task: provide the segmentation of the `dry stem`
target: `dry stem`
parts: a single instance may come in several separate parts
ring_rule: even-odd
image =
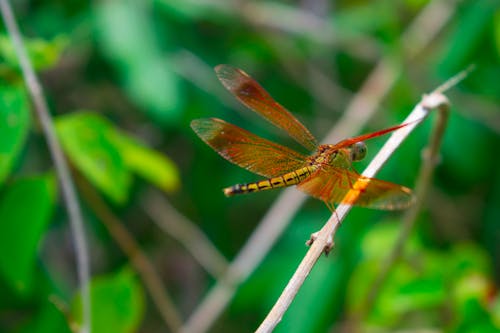
[[[83,224],[82,216],[76,193],[64,155],[55,133],[54,127],[42,89],[26,51],[22,36],[17,25],[13,11],[8,0],[0,0],[0,8],[6,27],[8,33],[11,39],[18,58],[27,89],[31,96],[32,101],[44,135],[47,141],[48,148],[52,158],[61,189],[63,201],[65,202],[75,246],[78,281],[81,293],[82,313],[82,321],[80,329],[81,332],[90,332],[91,322],[91,303],[89,285],[90,276],[89,257]]]

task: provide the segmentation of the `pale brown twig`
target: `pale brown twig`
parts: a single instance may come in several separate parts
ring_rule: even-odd
[[[216,278],[221,278],[226,271],[228,266],[228,262],[199,228],[176,210],[166,199],[162,198],[160,194],[156,192],[149,191],[144,197],[142,201],[142,206],[144,210],[155,224],[166,233],[179,241],[206,270]]]
[[[350,210],[352,206],[345,204],[340,204],[321,230],[314,235],[314,242],[277,301],[256,332],[262,333],[267,332],[271,332],[279,322],[291,303],[306,278],[309,274],[314,264],[322,253],[329,250],[333,244],[332,237],[339,226]],[[395,150],[418,124],[418,120],[426,117],[430,109],[428,108],[434,95],[430,95],[425,97],[413,110],[403,123],[410,123],[410,124],[394,132],[370,163],[361,175],[368,177],[373,178],[383,165]]]
[[[19,60],[22,73],[29,93],[33,102],[35,111],[38,118],[44,135],[46,139],[49,152],[52,158],[61,189],[63,200],[67,210],[70,223],[70,227],[75,246],[78,281],[81,293],[82,321],[80,329],[81,333],[90,332],[91,322],[91,302],[89,285],[90,281],[90,261],[85,234],[82,215],[73,182],[70,175],[69,169],[62,150],[56,135],[54,127],[45,98],[44,99],[43,91],[26,51],[21,33],[19,29],[12,9],[8,0],[0,0],[0,8],[6,27],[6,29],[11,39],[17,56]]]

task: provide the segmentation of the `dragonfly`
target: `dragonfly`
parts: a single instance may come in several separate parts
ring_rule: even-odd
[[[222,189],[225,195],[230,196],[285,187],[296,185],[298,189],[324,202],[330,210],[334,211],[336,204],[346,204],[384,210],[398,210],[407,208],[414,202],[414,196],[409,188],[389,182],[360,175],[352,166],[353,162],[360,161],[366,156],[367,148],[364,141],[392,132],[409,124],[405,123],[375,132],[346,139],[334,144],[318,144],[316,139],[305,126],[286,109],[272,98],[270,94],[243,70],[225,64],[214,67],[216,74],[223,86],[243,104],[283,131],[309,151],[307,155],[265,139],[237,126],[216,118],[195,119],[191,123],[192,129],[202,140],[228,161],[265,178],[259,181],[235,185]]]

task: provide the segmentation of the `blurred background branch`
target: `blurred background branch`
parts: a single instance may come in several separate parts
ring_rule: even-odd
[[[36,115],[42,129],[57,176],[62,195],[62,199],[65,204],[75,246],[76,260],[76,268],[81,296],[82,319],[79,331],[83,333],[90,332],[92,320],[91,315],[91,299],[89,286],[90,282],[90,260],[81,211],[71,175],[56,134],[47,103],[44,96],[42,87],[37,77],[23,41],[23,37],[18,27],[14,13],[8,0],[0,0],[0,8],[5,26],[15,51],[27,90],[30,95]]]

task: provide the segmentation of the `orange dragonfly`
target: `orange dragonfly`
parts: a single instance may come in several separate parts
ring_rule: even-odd
[[[229,161],[267,179],[255,182],[234,185],[223,190],[226,196],[241,194],[297,185],[298,189],[326,203],[330,210],[334,211],[334,204],[342,203],[386,210],[404,209],[411,205],[414,199],[411,190],[403,186],[377,179],[362,176],[352,168],[352,162],[362,160],[366,154],[365,140],[383,135],[408,125],[404,124],[341,141],[335,144],[325,144],[319,145],[314,137],[293,115],[277,102],[253,79],[242,70],[226,65],[220,65],[215,68],[217,76],[226,89],[230,92],[243,104],[260,115],[274,125],[283,130],[313,154],[308,156],[255,135],[241,128],[217,118],[196,119],[191,122],[191,126],[197,135],[220,155]]]

